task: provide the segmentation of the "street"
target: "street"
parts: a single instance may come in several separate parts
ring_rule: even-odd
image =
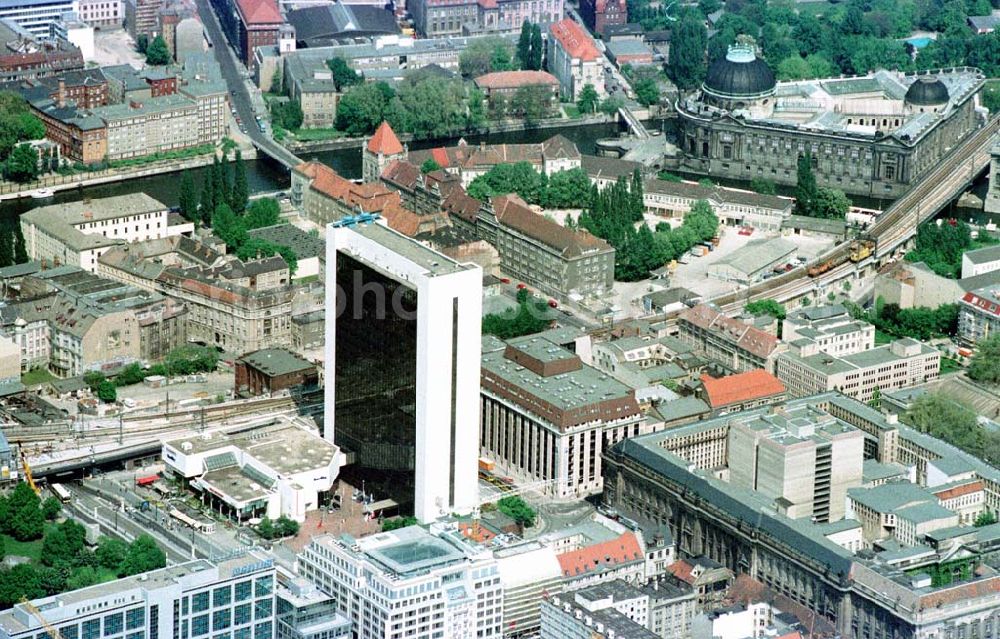
[[[246,70],[236,57],[233,49],[223,33],[217,17],[208,0],[195,0],[202,20],[206,36],[210,42],[223,77],[230,90],[230,101],[245,126],[247,135],[257,148],[291,168],[300,163],[300,159],[276,142],[267,134],[258,129],[256,123],[256,113],[245,76]]]

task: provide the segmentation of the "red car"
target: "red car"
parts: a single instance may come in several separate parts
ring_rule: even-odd
[[[527,288],[527,285],[523,283],[518,283],[516,287],[518,291]]]
[[[552,299],[548,300],[548,306],[553,309],[558,308],[558,304],[556,300]]]
[[[500,278],[500,281],[505,284],[509,284],[511,282],[510,278],[506,278]]]

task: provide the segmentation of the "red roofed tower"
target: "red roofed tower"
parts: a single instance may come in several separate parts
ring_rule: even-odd
[[[379,126],[373,136],[368,139],[363,150],[363,182],[377,182],[383,170],[394,160],[407,160],[408,150],[399,140],[389,123],[384,120]]]

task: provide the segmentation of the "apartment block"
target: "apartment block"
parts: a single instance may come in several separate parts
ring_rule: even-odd
[[[839,304],[801,308],[788,314],[782,325],[782,339],[787,342],[794,342],[800,339],[811,340],[819,351],[837,357],[841,357],[872,349],[875,341],[875,326],[869,323],[853,319],[844,306]]]
[[[21,602],[0,614],[0,639],[35,639],[53,628],[63,637],[128,637],[134,639],[155,639],[177,633],[195,637],[224,632],[236,639],[274,637],[275,568],[272,559],[251,550],[219,561],[200,559],[32,601],[28,604]]]
[[[559,79],[561,93],[564,100],[576,102],[584,86],[591,85],[602,99],[606,94],[602,57],[592,37],[576,22],[571,18],[565,18],[549,26],[547,50],[547,65],[550,72]]]
[[[0,82],[19,82],[29,79],[53,76],[65,71],[78,70],[85,66],[81,50],[67,41],[59,39],[54,41],[48,40],[50,26],[48,17],[42,17],[37,29],[22,27],[8,12],[17,12],[19,2],[11,2],[0,7],[0,37],[6,46],[0,53]],[[24,2],[20,8],[30,12],[39,7],[45,7],[46,3]],[[70,5],[62,0],[57,0],[48,6]]]
[[[959,325],[958,332],[961,342],[968,346],[973,346],[986,339],[1000,330],[1000,287],[990,286],[965,293],[959,301]]]
[[[799,397],[832,390],[836,390],[861,401],[869,401],[877,391],[881,393],[924,383],[939,378],[941,352],[910,338],[904,338],[883,346],[840,357],[821,352],[815,342],[801,339],[791,343],[788,351],[778,356],[776,362],[776,375],[785,385],[792,396]]]
[[[125,19],[124,3],[129,0],[76,0],[76,12],[79,19],[95,28],[120,28],[124,25]]]
[[[317,161],[310,161],[293,168],[290,195],[292,204],[301,209],[306,216],[318,224],[324,225],[361,212],[368,213],[380,212],[390,205],[399,205],[399,195],[381,184],[376,183],[357,184],[341,176],[329,167]]]
[[[775,360],[786,348],[776,337],[762,330],[725,315],[715,308],[706,304],[700,304],[682,312],[677,320],[680,338],[693,346],[696,352],[735,372],[745,372],[757,369],[775,373]]]
[[[353,622],[356,636],[394,639],[431,639],[438,636],[459,639],[500,639],[503,635],[503,591],[495,562],[490,551],[469,544],[458,531],[412,526],[359,539],[328,535],[314,536],[299,556],[299,572],[334,599],[337,610]]]
[[[550,481],[545,491],[558,497],[583,497],[601,490],[602,451],[617,441],[650,429],[630,388],[583,363],[577,355],[563,347],[540,337],[526,336],[503,343],[496,340],[484,345],[482,361],[480,437],[481,454],[496,463],[499,472],[529,482]]]

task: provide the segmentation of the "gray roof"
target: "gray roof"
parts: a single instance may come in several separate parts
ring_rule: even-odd
[[[270,376],[279,376],[305,370],[315,370],[315,365],[288,350],[280,348],[266,348],[244,355],[238,360]]]
[[[819,232],[843,236],[846,232],[847,224],[845,220],[815,218],[806,216],[792,215],[783,221],[782,226],[784,228],[798,229],[815,232]]]
[[[615,57],[623,55],[629,56],[632,55],[652,55],[651,49],[643,41],[632,39],[627,39],[623,40],[615,40],[605,43],[606,49]]]
[[[904,509],[912,505],[932,502],[936,503],[936,499],[927,489],[907,481],[891,482],[870,488],[849,488],[847,494],[854,501],[868,507],[878,513],[887,513]]]
[[[687,396],[666,402],[661,402],[651,411],[665,422],[673,422],[688,419],[693,419],[699,416],[706,415],[712,411],[709,405],[702,400],[692,396]]]
[[[321,258],[325,258],[325,242],[322,238],[313,235],[291,224],[281,224],[272,226],[254,229],[247,232],[249,237],[267,241],[273,244],[291,249],[299,260],[318,256]]]
[[[984,16],[968,16],[968,21],[971,26],[978,30],[984,30],[995,29],[998,24],[1000,24],[1000,16],[990,15],[986,15]]]
[[[48,234],[58,239],[72,249],[79,251],[118,244],[122,244],[123,240],[106,237],[100,234],[86,234],[75,227],[80,224],[166,210],[167,206],[143,192],[86,201],[67,202],[35,208],[22,215],[21,219],[43,230]]]
[[[963,260],[967,259],[973,264],[981,264],[1000,260],[1000,244],[964,252]]]
[[[143,115],[166,112],[185,107],[196,107],[196,103],[189,98],[178,94],[173,94],[145,100],[138,106],[134,106],[130,103],[110,105],[92,109],[93,115],[106,121],[111,121],[125,119],[139,115]]]
[[[796,244],[782,238],[773,238],[752,241],[711,266],[716,267],[725,265],[749,276],[768,268],[792,255],[797,249]]]

